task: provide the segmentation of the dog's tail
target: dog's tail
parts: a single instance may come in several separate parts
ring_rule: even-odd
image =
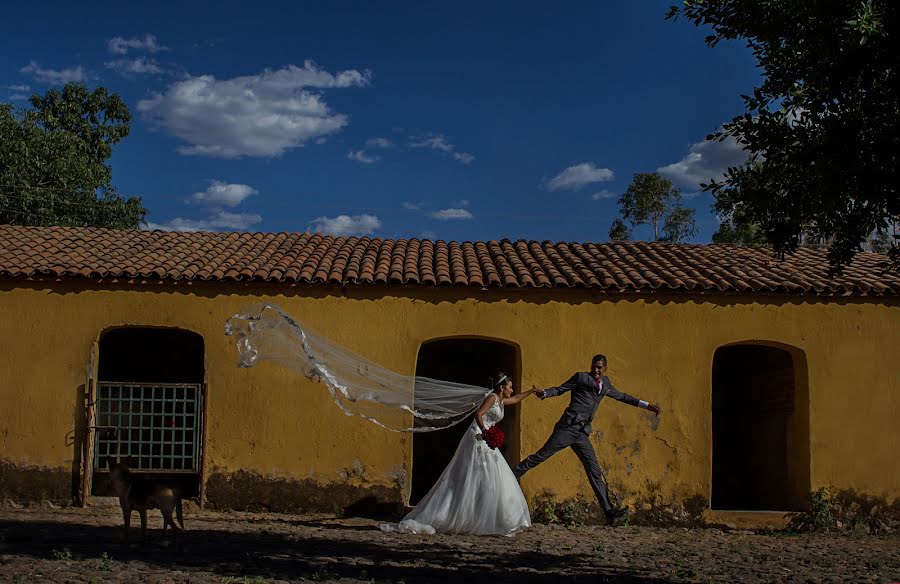
[[[180,496],[176,496],[176,515],[178,522],[181,526],[182,529],[184,529],[183,515],[182,506],[182,500]]]

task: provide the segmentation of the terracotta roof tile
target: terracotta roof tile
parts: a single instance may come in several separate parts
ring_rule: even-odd
[[[709,292],[802,294],[824,296],[900,296],[900,274],[884,272],[885,256],[861,252],[839,278],[828,277],[825,250],[805,248],[781,261],[773,256],[769,248],[637,242],[593,243],[559,243],[528,241],[447,242],[414,239],[398,240],[289,233],[185,233],[154,231],[122,231],[86,228],[0,226],[0,277],[43,278],[254,281],[309,283],[450,286],[562,288],[583,287],[613,292]]]

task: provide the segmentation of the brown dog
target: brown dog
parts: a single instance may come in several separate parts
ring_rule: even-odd
[[[124,521],[125,538],[127,542],[132,511],[138,511],[141,521],[141,533],[143,541],[147,542],[147,509],[159,508],[163,517],[163,537],[168,526],[172,526],[173,538],[177,540],[178,528],[173,520],[173,510],[179,523],[184,529],[182,506],[182,500],[179,492],[159,480],[149,479],[131,471],[127,462],[119,462],[109,459],[110,481],[119,499]]]

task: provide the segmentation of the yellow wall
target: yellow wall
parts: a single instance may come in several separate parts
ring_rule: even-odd
[[[130,325],[179,327],[204,336],[208,386],[207,468],[225,472],[245,470],[269,477],[308,479],[324,484],[349,480],[368,484],[395,485],[398,477],[407,489],[411,446],[410,435],[388,432],[360,419],[344,416],[331,401],[324,387],[268,364],[239,370],[232,341],[222,333],[225,320],[252,302],[272,301],[327,336],[376,362],[404,373],[414,373],[419,346],[430,339],[463,335],[497,338],[521,347],[522,385],[554,386],[588,365],[591,355],[602,351],[610,357],[610,377],[620,389],[661,405],[664,412],[655,431],[648,413],[610,400],[602,403],[594,425],[594,444],[613,488],[640,498],[656,487],[667,499],[709,494],[711,469],[711,367],[715,348],[731,343],[758,340],[792,345],[806,354],[810,406],[810,473],[812,486],[833,486],[891,498],[900,497],[900,427],[895,417],[900,408],[900,358],[900,304],[896,301],[797,301],[774,297],[617,297],[585,291],[488,291],[416,288],[398,289],[198,285],[90,286],[78,283],[28,284],[6,281],[0,284],[0,460],[13,466],[71,469],[74,452],[71,438],[92,347],[104,329]],[[526,476],[522,485],[529,496],[547,487],[562,497],[591,492],[576,457],[566,450]],[[523,401],[520,418],[522,456],[543,445],[568,398]]]

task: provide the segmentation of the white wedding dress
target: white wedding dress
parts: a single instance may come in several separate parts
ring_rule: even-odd
[[[498,449],[492,449],[478,437],[481,432],[474,419],[462,438],[452,459],[435,484],[415,508],[398,524],[384,524],[379,527],[385,532],[432,534],[436,533],[457,534],[512,534],[531,525],[529,510],[521,489],[506,461]],[[483,416],[484,425],[489,428],[500,421],[504,414],[502,400],[498,400]]]

